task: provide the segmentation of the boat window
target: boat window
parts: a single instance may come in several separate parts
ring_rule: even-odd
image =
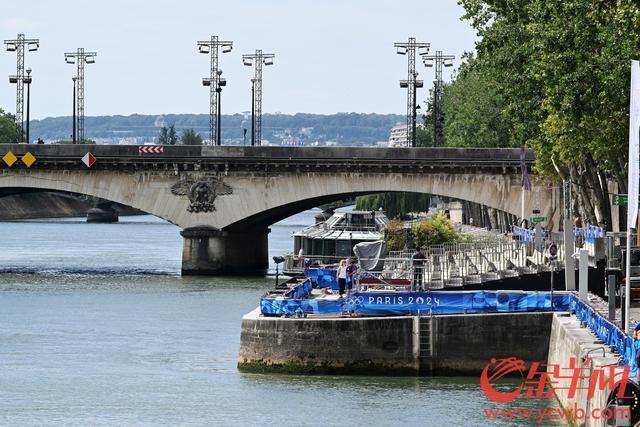
[[[352,249],[351,242],[348,240],[339,240],[337,241],[336,250],[336,255],[340,257],[348,257],[352,256]]]

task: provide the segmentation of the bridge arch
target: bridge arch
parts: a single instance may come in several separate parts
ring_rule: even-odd
[[[241,208],[223,214],[225,218],[220,230],[235,231],[253,227],[267,226],[301,211],[329,202],[349,197],[386,192],[412,192],[436,195],[475,203],[517,216],[521,216],[521,189],[519,179],[513,175],[481,174],[408,174],[392,176],[376,173],[346,173],[341,176],[312,173],[303,175],[274,177],[266,179],[249,178],[225,181],[235,189],[232,195],[221,197],[220,204],[223,210],[226,203]],[[529,211],[535,206],[542,207],[550,218],[556,214],[551,192],[537,193],[538,201],[528,196],[524,207]]]

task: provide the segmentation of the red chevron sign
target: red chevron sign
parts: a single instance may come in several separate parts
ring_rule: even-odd
[[[147,145],[143,146],[139,146],[138,149],[139,154],[162,154],[163,152],[163,146],[158,146]]]

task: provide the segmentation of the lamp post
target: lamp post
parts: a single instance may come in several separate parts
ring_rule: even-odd
[[[217,145],[220,146],[221,144],[221,97],[222,87],[226,86],[226,79],[222,78],[222,70],[217,71],[218,80],[217,78],[218,86],[216,89],[218,95],[217,118]]]
[[[197,43],[198,51],[203,54],[210,55],[210,73],[208,78],[203,79],[203,86],[209,86],[210,96],[210,113],[209,136],[210,144],[217,144],[219,132],[218,130],[220,123],[216,121],[219,116],[218,95],[220,94],[219,87],[217,80],[220,74],[218,67],[219,50],[221,49],[222,53],[228,53],[232,51],[233,41],[227,41],[219,40],[218,36],[211,36],[209,40],[199,41]]]
[[[84,126],[85,118],[85,106],[84,88],[85,64],[94,64],[97,53],[84,51],[84,48],[78,48],[76,52],[72,52],[64,53],[65,62],[69,64],[77,64],[77,69],[76,73],[77,85],[77,138],[82,145],[85,140],[85,130]]]
[[[72,127],[73,131],[72,136],[72,143],[75,144],[77,143],[76,124],[76,82],[77,78],[76,77],[72,77],[73,85],[73,105],[72,120],[73,122]]]
[[[424,56],[423,61],[424,65],[429,68],[435,66],[435,75],[433,95],[433,119],[434,123],[433,138],[434,147],[443,146],[443,127],[444,123],[443,100],[443,86],[442,67],[452,67],[455,56],[451,55],[443,55],[443,51],[436,51],[435,55]]]
[[[251,146],[255,146],[255,92],[255,83],[256,79],[251,79],[252,85],[252,99],[251,103],[252,107],[251,112]]]
[[[24,136],[23,108],[24,106],[24,85],[27,79],[24,75],[25,71],[25,49],[29,52],[37,51],[39,47],[39,39],[27,39],[24,34],[18,34],[16,39],[4,40],[7,52],[16,52],[17,65],[16,74],[8,77],[11,84],[15,83],[17,91],[16,96],[16,108],[15,121],[19,131],[19,137],[18,141],[22,143]]]
[[[408,128],[408,133],[410,136],[410,141],[407,142],[407,146],[414,147],[416,146],[416,120],[417,110],[419,107],[417,104],[417,93],[416,89],[423,87],[423,80],[417,80],[418,72],[414,72],[411,79],[405,80],[400,80],[400,87],[408,89],[411,95],[412,99],[412,105],[411,114],[409,115],[410,121],[410,128]]]
[[[221,78],[222,70],[217,70],[215,73],[214,78],[203,78],[202,81],[203,86],[207,86],[212,87],[211,91],[215,94],[215,113],[210,121],[211,126],[215,122],[216,126],[209,129],[213,131],[211,138],[213,139],[212,143],[215,145],[221,145],[221,97],[222,87],[226,86],[226,79]]]
[[[26,123],[26,143],[29,144],[30,142],[30,131],[29,133],[30,127],[30,85],[32,81],[31,75],[32,69],[27,67],[26,71],[27,75],[23,82],[27,84],[27,100]]]
[[[261,49],[257,49],[254,54],[246,54],[242,55],[243,64],[246,66],[254,66],[254,77],[252,81],[252,145],[261,145],[262,113],[262,75],[263,65],[268,66],[273,65],[275,56],[276,55],[263,53]]]

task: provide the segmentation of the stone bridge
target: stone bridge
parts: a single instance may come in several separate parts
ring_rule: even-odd
[[[315,206],[353,196],[390,191],[406,191],[426,193],[474,202],[520,217],[521,201],[519,150],[501,149],[308,147],[164,146],[162,153],[142,153],[139,146],[85,145],[1,145],[0,158],[10,152],[18,159],[12,166],[0,161],[0,196],[30,191],[56,191],[89,195],[127,205],[164,219],[183,228],[184,245],[182,267],[183,274],[252,274],[264,272],[268,265],[267,238],[270,225],[289,216]],[[535,209],[548,218],[550,227],[557,223],[559,198],[556,189],[545,187],[532,176],[535,197],[525,197],[525,211],[529,214]],[[90,151],[97,161],[89,168],[80,160]],[[533,153],[527,153],[526,160],[529,169],[534,163]],[[29,151],[36,161],[28,167],[25,156]]]

